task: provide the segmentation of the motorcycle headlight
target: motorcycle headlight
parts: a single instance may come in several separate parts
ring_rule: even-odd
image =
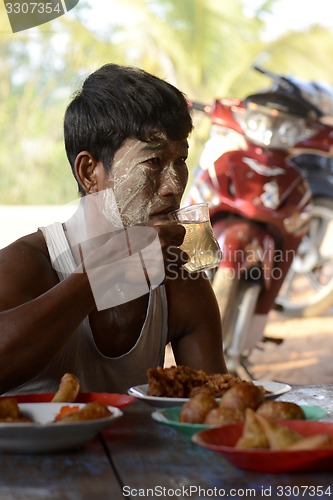
[[[272,118],[268,115],[264,113],[258,112],[252,112],[247,115],[245,123],[246,123],[246,128],[245,132],[247,137],[254,142],[261,145],[266,146],[270,145],[272,138],[273,130],[273,122]]]
[[[248,105],[243,123],[245,135],[251,141],[260,146],[281,149],[287,149],[292,147],[297,143],[306,138],[310,137],[316,133],[307,127],[307,124],[305,119],[284,113],[276,109],[267,108],[263,106],[256,105],[255,103],[249,103]]]

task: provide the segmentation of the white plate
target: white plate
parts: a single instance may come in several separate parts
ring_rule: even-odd
[[[107,406],[112,415],[105,418],[75,422],[61,423],[54,423],[53,420],[63,406],[67,405],[83,407],[86,404],[52,403],[19,403],[19,408],[23,414],[33,419],[34,423],[12,423],[0,422],[0,450],[5,452],[18,453],[43,453],[56,452],[78,447],[86,443],[92,439],[104,428],[108,426],[116,419],[123,415],[122,411],[115,407]]]
[[[181,398],[149,396],[148,393],[148,384],[145,384],[132,387],[128,390],[128,394],[144,401],[154,407],[164,408],[181,405],[186,402],[189,398]],[[287,384],[277,382],[269,381],[253,381],[254,384],[263,386],[268,393],[264,396],[267,398],[275,398],[291,390],[291,386]]]
[[[254,384],[263,386],[264,388],[267,392],[265,395],[266,398],[275,398],[291,390],[291,386],[287,384],[278,382],[270,381],[253,381]]]

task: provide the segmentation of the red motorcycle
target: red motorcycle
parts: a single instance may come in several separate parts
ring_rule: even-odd
[[[312,104],[312,110],[315,118],[310,130],[310,136],[306,142],[306,149],[302,148],[304,141],[290,149],[290,155],[289,160],[300,169],[305,176],[311,189],[313,204],[312,216],[308,233],[303,239],[299,247],[295,258],[276,300],[276,306],[283,315],[294,317],[303,317],[316,316],[326,312],[333,307],[333,253],[331,243],[333,232],[333,87],[319,81],[306,81],[290,76],[282,76],[255,65],[256,70],[270,79],[271,86],[262,93],[262,98],[268,92],[269,99],[273,91],[275,96],[283,99],[286,95],[293,100],[296,106],[300,100],[305,101]],[[318,133],[311,134],[316,128]]]
[[[296,106],[293,99],[267,92],[252,95],[243,100],[233,99],[217,99],[211,107],[192,102],[192,108],[209,114],[211,121],[211,136],[205,145],[187,202],[194,203],[205,201],[209,203],[212,226],[222,251],[222,262],[210,279],[219,303],[223,327],[225,358],[230,371],[245,377],[249,376],[247,358],[252,349],[264,339],[264,331],[268,317],[290,268],[300,243],[308,231],[312,210],[312,201],[310,188],[302,173],[290,160],[292,147],[313,150],[316,140],[321,141],[326,127],[320,124],[314,106],[300,99]]]

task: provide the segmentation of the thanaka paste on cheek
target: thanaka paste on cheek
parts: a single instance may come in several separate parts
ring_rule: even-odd
[[[156,155],[165,155],[166,146],[155,144],[150,145],[134,139],[128,139],[117,152],[110,170],[109,182],[114,191],[115,197],[122,221],[125,226],[146,223],[152,215],[162,211],[170,206],[170,196],[177,196],[179,200],[185,186],[186,179],[182,180],[179,170],[175,166],[172,159],[167,163],[161,163],[159,167],[155,168],[147,162]],[[167,142],[167,138],[161,138],[162,142]]]
[[[134,142],[131,144],[126,144],[126,146],[121,152],[123,156],[114,162],[111,168],[110,181],[112,182],[115,196],[122,221],[125,226],[133,225],[148,221],[154,199],[154,184],[153,179],[149,178],[146,170],[141,163],[147,159],[147,154],[141,154],[142,143]],[[144,197],[141,195],[144,189],[146,193]]]
[[[103,208],[102,212],[105,218],[110,222],[111,222],[114,228],[117,229],[123,228],[123,226],[120,214],[118,208],[113,190],[110,187],[102,191],[103,201]]]

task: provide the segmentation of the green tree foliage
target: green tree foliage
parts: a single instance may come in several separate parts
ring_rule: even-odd
[[[105,18],[102,24],[94,23],[94,0],[81,0],[78,8],[73,9],[70,14],[34,29],[12,34],[2,3],[0,3],[0,152],[0,204],[29,204],[66,203],[76,197],[76,185],[71,175],[63,144],[62,129],[63,114],[71,96],[85,75],[107,62],[140,66],[168,80],[182,89],[189,98],[209,102],[216,97],[241,97],[268,84],[267,80],[250,69],[255,61],[277,72],[291,73],[304,78],[331,82],[330,64],[333,58],[333,33],[320,26],[314,26],[302,32],[287,32],[277,39],[270,39],[265,32],[267,17],[275,0],[263,0],[250,15],[245,0],[111,0],[104,2]],[[197,155],[208,129],[208,120],[195,115],[196,130],[192,136],[190,166],[195,164]]]

